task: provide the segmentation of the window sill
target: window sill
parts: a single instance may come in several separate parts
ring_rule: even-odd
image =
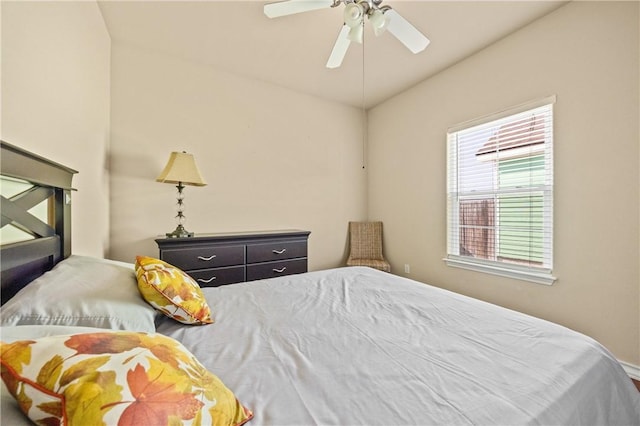
[[[470,259],[458,256],[450,256],[443,259],[448,266],[454,267],[511,278],[521,280],[547,285],[552,285],[557,278],[552,275],[550,270],[541,269],[533,269],[524,267],[517,265],[507,265],[484,261],[480,261],[476,259]]]

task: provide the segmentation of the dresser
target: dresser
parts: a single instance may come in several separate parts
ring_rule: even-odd
[[[197,234],[193,237],[179,238],[160,238],[155,240],[159,249],[159,258],[189,274],[202,287],[216,286],[307,272],[307,247],[309,231],[295,230],[205,234]]]

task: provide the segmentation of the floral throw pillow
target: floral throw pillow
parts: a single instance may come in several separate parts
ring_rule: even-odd
[[[218,378],[203,367],[188,350],[178,342],[164,335],[119,331],[109,331],[83,334],[56,336],[0,344],[0,371],[2,379],[24,413],[36,424],[77,426],[96,425],[242,425],[252,418],[252,412],[241,405],[234,395]]]
[[[210,309],[198,284],[187,274],[181,270],[163,261],[149,257],[137,256],[135,266],[139,290],[144,299],[155,308],[167,316],[185,324],[208,324],[213,322]]]

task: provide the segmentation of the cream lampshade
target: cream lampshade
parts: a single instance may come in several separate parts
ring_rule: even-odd
[[[178,224],[176,229],[170,233],[166,233],[166,237],[191,237],[195,234],[186,230],[183,225],[185,218],[183,211],[184,198],[183,193],[184,185],[199,186],[205,186],[206,183],[202,177],[192,154],[190,154],[184,152],[172,152],[166,166],[156,180],[158,182],[176,184],[177,192],[177,217]]]

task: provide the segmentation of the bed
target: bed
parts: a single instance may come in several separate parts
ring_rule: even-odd
[[[135,401],[120,396],[118,402],[98,404],[110,412],[105,424],[187,424],[356,425],[360,424],[517,425],[529,424],[640,425],[640,395],[616,359],[599,342],[564,327],[428,285],[364,267],[346,267],[198,290],[199,301],[208,309],[205,314],[186,305],[171,305],[171,312],[148,301],[140,284],[148,272],[143,258],[126,263],[67,254],[47,256],[45,262],[29,257],[29,264],[45,265],[35,280],[29,267],[28,280],[15,273],[7,285],[21,289],[0,308],[3,378],[9,373],[32,374],[55,371],[49,362],[31,371],[26,360],[11,362],[11,349],[29,345],[33,359],[62,345],[60,362],[82,358],[85,366],[105,359],[105,352],[124,354],[117,362],[124,365],[143,352],[145,361],[124,370],[123,381],[142,376],[140,364],[150,372],[159,365],[180,367],[173,373],[176,383],[182,383],[186,372],[196,372],[216,389],[217,407],[211,409],[210,394],[200,402],[182,398],[179,404],[162,404],[163,410],[140,411],[142,392],[132,391]],[[50,375],[65,377],[68,389],[77,390],[73,381],[100,385],[103,394],[122,392],[126,382],[106,386],[106,367],[82,368],[64,366],[61,372],[41,375],[32,381],[46,383]],[[19,409],[15,398],[3,387],[0,424],[31,424]],[[107,351],[102,344],[99,356],[81,358],[97,352],[88,342],[111,342]],[[70,417],[70,424],[82,424],[82,408]],[[67,408],[75,407],[72,393],[66,395]],[[185,311],[201,322],[184,321]],[[169,349],[179,350],[180,356],[168,355]],[[58,407],[55,399],[43,407]]]

